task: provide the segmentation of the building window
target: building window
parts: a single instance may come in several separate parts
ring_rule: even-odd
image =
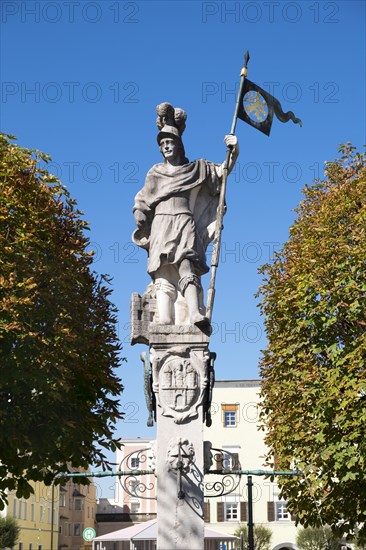
[[[136,458],[131,458],[131,468],[134,469],[138,469],[139,467],[139,462],[140,464],[139,458],[135,457]]]
[[[234,447],[224,447],[222,451],[214,455],[216,462],[216,469],[219,470],[231,471],[240,469],[240,464],[238,450],[241,448],[238,446]]]
[[[19,500],[18,513],[18,519],[21,519],[22,509],[22,504],[23,504],[22,500]]]
[[[66,505],[66,495],[64,493],[60,493],[59,500],[59,506],[61,507],[65,507]]]
[[[31,504],[31,521],[34,521],[35,517],[35,505],[33,501]]]
[[[74,523],[74,536],[81,536],[82,529],[81,528],[81,524],[79,523]]]
[[[236,426],[237,424],[236,415],[236,411],[225,411],[224,416],[224,423],[225,427]]]
[[[140,510],[140,503],[138,502],[131,502],[130,505],[131,513],[138,513]]]
[[[17,501],[15,497],[14,496],[13,507],[13,517],[16,518],[17,506]]]
[[[79,498],[75,498],[74,503],[74,509],[77,510],[83,510],[83,499]]]
[[[238,503],[233,503],[227,502],[229,503],[225,503],[225,521],[238,521]]]
[[[222,418],[223,426],[226,427],[236,427],[239,421],[239,405],[237,404],[222,404]]]
[[[276,520],[280,521],[281,520],[288,520],[292,519],[290,514],[287,510],[287,503],[284,501],[278,501],[280,502],[276,502]]]
[[[27,520],[27,503],[25,500],[23,503],[23,519],[26,520]]]
[[[233,467],[233,457],[232,455],[225,452],[223,454],[223,462],[222,464],[224,469],[231,470]]]
[[[40,505],[40,522],[43,522],[44,516],[44,509],[43,505]]]
[[[23,543],[20,542],[19,545],[19,550],[23,550]]]

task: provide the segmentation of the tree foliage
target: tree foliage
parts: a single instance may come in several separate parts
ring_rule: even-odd
[[[291,228],[289,240],[271,263],[263,266],[264,283],[259,292],[269,342],[261,361],[263,416],[267,431],[266,442],[272,449],[267,461],[272,464],[274,456],[278,456],[277,469],[297,468],[305,473],[305,477],[278,478],[282,493],[301,524],[318,526],[321,520],[344,533],[351,532],[359,522],[364,537],[366,529],[366,372],[365,368],[366,350],[366,178],[365,155],[356,152],[349,143],[340,147],[341,159],[326,163],[325,179],[305,188],[305,198],[297,208],[297,219]]]
[[[0,549],[2,550],[8,548],[13,548],[16,544],[18,540],[20,532],[20,528],[17,520],[11,517],[0,517]]]
[[[262,525],[254,525],[254,550],[270,550],[271,546],[272,531],[268,528]],[[240,539],[242,533],[243,533],[244,543],[243,549],[248,547],[248,527],[245,525],[241,525],[233,534]],[[240,548],[240,541],[239,539],[236,544],[236,548],[239,550]]]
[[[296,541],[299,550],[339,550],[341,543],[340,539],[335,536],[332,531],[328,526],[323,527],[313,528],[307,528],[299,530],[297,534]]]
[[[1,134],[0,139],[0,434],[0,500],[4,505],[5,489],[16,489],[18,499],[33,492],[28,480],[51,482],[56,473],[68,471],[68,465],[86,467],[92,463],[106,467],[105,449],[115,450],[116,442],[113,438],[114,422],[121,417],[118,405],[122,385],[115,372],[120,363],[120,348],[116,333],[116,310],[109,300],[110,291],[108,277],[97,275],[91,271],[92,255],[88,250],[89,241],[85,234],[88,226],[60,181],[40,167],[40,161],[48,161],[49,157],[39,152],[19,147],[11,142],[14,138]]]

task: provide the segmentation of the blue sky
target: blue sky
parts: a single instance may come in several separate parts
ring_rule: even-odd
[[[292,110],[303,122],[303,127],[274,120],[270,138],[238,120],[237,131],[241,152],[235,172],[229,177],[221,263],[217,278],[217,293],[213,318],[214,328],[210,349],[217,353],[216,372],[217,379],[257,378],[260,353],[266,342],[254,294],[261,281],[256,271],[287,238],[304,185],[323,173],[324,161],[336,158],[339,143],[351,141],[360,148],[365,141],[365,3],[360,1],[209,1],[30,1],[1,1],[2,36],[1,41],[2,92],[0,105],[2,131],[16,135],[20,145],[42,150],[53,156],[50,170],[60,177],[90,223],[96,270],[113,276],[113,299],[119,309],[119,332],[126,361],[119,372],[126,387],[121,400],[127,418],[118,426],[121,437],[154,437],[154,430],[147,428],[139,353],[146,348],[128,344],[130,293],[143,292],[149,281],[146,271],[146,254],[130,242],[134,224],[131,206],[149,168],[161,159],[156,143],[155,106],[164,100],[187,110],[188,118],[184,139],[187,156],[221,162],[225,155],[224,136],[230,130],[243,54],[249,48],[248,78],[279,98],[285,111]]]

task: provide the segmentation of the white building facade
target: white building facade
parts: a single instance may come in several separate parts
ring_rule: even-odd
[[[264,432],[258,429],[260,421],[259,398],[260,380],[229,380],[215,382],[211,409],[212,417],[212,426],[204,429],[204,440],[211,442],[212,447],[223,451],[223,455],[213,451],[216,457],[210,469],[236,469],[240,463],[241,470],[265,470],[264,460],[267,450],[264,440]],[[272,531],[271,550],[296,549],[296,537],[297,529],[284,501],[279,498],[279,490],[277,484],[262,476],[253,476],[253,519],[255,525],[263,525]],[[248,520],[248,499],[247,476],[243,475],[237,488],[229,494],[214,498],[205,498],[206,520],[216,529],[231,534],[241,525],[246,525]],[[223,475],[205,475],[205,483],[223,481]],[[225,455],[225,451],[231,454]]]

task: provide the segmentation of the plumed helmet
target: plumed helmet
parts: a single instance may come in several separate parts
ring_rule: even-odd
[[[182,142],[181,137],[185,129],[187,116],[185,111],[179,108],[174,109],[174,107],[169,103],[165,102],[160,104],[156,107],[157,117],[156,123],[160,131],[157,137],[158,144],[163,138],[170,137],[178,139]]]
[[[157,140],[160,145],[160,141],[164,138],[171,138],[171,137],[179,139],[181,142],[181,137],[179,132],[177,128],[174,126],[169,125],[165,125],[159,133],[158,132],[157,139]]]

